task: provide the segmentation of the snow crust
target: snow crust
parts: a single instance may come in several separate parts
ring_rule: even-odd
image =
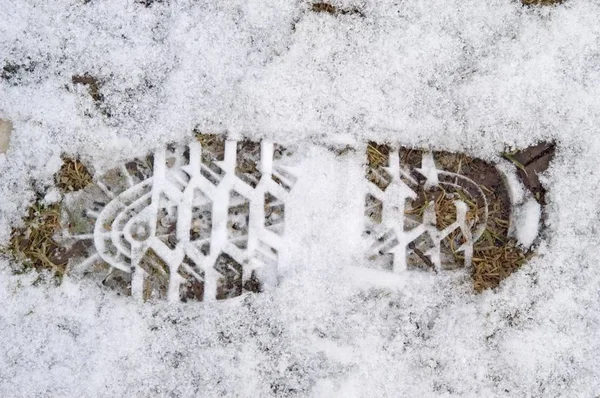
[[[114,295],[90,280],[67,280],[58,288],[36,281],[37,275],[11,275],[5,261],[0,268],[0,395],[10,397],[61,396],[360,396],[595,396],[600,394],[600,296],[599,250],[600,124],[600,4],[591,0],[573,0],[552,8],[526,8],[511,0],[354,1],[334,2],[341,7],[360,7],[365,16],[314,14],[306,2],[277,0],[216,2],[162,1],[148,7],[129,1],[3,0],[0,10],[0,61],[25,66],[10,80],[0,79],[0,117],[14,124],[9,148],[0,167],[0,236],[4,241],[36,193],[50,186],[63,152],[81,155],[98,169],[144,153],[164,143],[189,138],[193,129],[306,145],[306,159],[295,197],[286,209],[287,247],[281,251],[283,268],[288,272],[274,291],[215,304],[141,305]],[[433,274],[413,273],[398,281],[362,281],[361,270],[364,148],[368,139],[458,151],[490,160],[503,149],[525,147],[546,139],[557,142],[557,157],[542,180],[549,189],[548,230],[536,257],[494,291],[474,295],[466,272]],[[102,80],[103,108],[95,105],[85,86],[71,83],[71,76],[88,73]],[[358,151],[336,158],[326,145],[354,145]]]

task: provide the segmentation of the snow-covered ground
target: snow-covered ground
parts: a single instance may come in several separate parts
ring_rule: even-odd
[[[364,15],[313,13],[308,2],[277,0],[214,2],[164,0],[146,8],[131,1],[2,0],[0,7],[0,64],[23,65],[10,79],[0,79],[0,118],[12,121],[14,128],[7,154],[0,156],[0,224],[4,244],[36,192],[50,187],[62,153],[78,154],[99,169],[142,154],[162,144],[190,139],[193,129],[299,145],[305,152],[302,173],[286,209],[286,247],[279,260],[286,273],[274,291],[210,304],[138,303],[112,294],[88,279],[66,278],[61,287],[36,282],[36,275],[12,276],[5,261],[0,266],[0,395],[6,397],[145,396],[341,396],[577,396],[600,396],[600,280],[599,175],[600,165],[600,4],[592,0],[570,0],[558,8],[524,8],[511,0],[341,1],[333,3],[347,10],[358,6]],[[365,247],[361,237],[364,196],[358,195],[367,140],[465,152],[489,160],[508,147],[523,148],[543,140],[555,140],[558,154],[543,179],[548,189],[548,229],[536,257],[494,291],[474,295],[467,272],[423,273],[365,281],[359,271]],[[85,86],[72,83],[72,76],[88,73],[100,79],[104,108],[97,107]],[[326,146],[349,144],[358,150],[336,158]]]

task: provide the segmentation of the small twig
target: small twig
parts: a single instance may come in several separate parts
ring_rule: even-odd
[[[436,272],[438,272],[437,271],[434,265],[430,259],[419,249],[415,246],[414,242],[410,242],[408,245],[409,249],[411,249],[427,266],[431,268]]]

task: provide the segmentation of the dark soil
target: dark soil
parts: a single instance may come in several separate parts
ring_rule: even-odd
[[[318,13],[325,13],[336,16],[339,15],[356,15],[361,17],[365,17],[362,11],[356,7],[346,8],[338,8],[331,4],[324,2],[318,2],[312,4],[311,11]]]
[[[538,202],[544,205],[546,204],[545,197],[545,189],[539,179],[539,174],[547,170],[555,154],[555,145],[552,143],[541,143],[537,145],[515,153],[511,155],[512,160],[518,162],[521,167],[518,167],[518,176],[525,186],[531,191]]]

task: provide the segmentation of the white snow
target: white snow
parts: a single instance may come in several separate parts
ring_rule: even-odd
[[[541,217],[541,206],[535,199],[529,198],[523,205],[519,207],[513,219],[515,224],[514,234],[520,244],[528,249],[533,244],[538,235]]]
[[[12,275],[6,260],[0,266],[0,396],[12,397],[59,396],[360,396],[594,396],[600,395],[600,282],[599,173],[600,79],[600,4],[592,0],[568,0],[564,5],[542,9],[522,7],[512,0],[336,1],[335,5],[359,6],[366,17],[310,13],[307,1],[266,0],[258,2],[163,1],[147,8],[132,1],[4,0],[0,9],[0,61],[23,66],[13,79],[0,79],[0,118],[13,122],[10,147],[0,167],[0,236],[5,243],[34,196],[51,186],[62,153],[80,155],[99,170],[172,141],[190,139],[193,129],[298,144],[307,152],[303,172],[286,207],[286,242],[279,259],[287,274],[273,291],[219,303],[143,304],[112,294],[89,278],[68,279],[58,288],[32,274]],[[364,150],[367,140],[459,151],[490,160],[507,148],[522,148],[546,139],[557,142],[557,157],[542,180],[548,188],[548,227],[536,257],[494,291],[474,295],[467,272],[413,273],[402,278],[362,283],[360,272],[349,272],[347,267],[361,267],[365,251],[362,231]],[[97,107],[85,86],[73,84],[70,77],[87,72],[101,79],[104,104]],[[325,146],[351,144],[358,150],[336,158]]]
[[[503,160],[497,164],[496,167],[502,174],[502,175],[505,180],[505,185],[507,188],[510,200],[513,206],[517,206],[523,204],[527,197],[526,194],[526,189],[523,185],[518,179],[516,167],[504,160]]]
[[[61,199],[61,195],[60,191],[56,188],[52,188],[45,194],[44,199],[44,203],[49,204],[53,204],[59,202]]]
[[[515,236],[520,245],[526,248],[530,248],[538,236],[541,227],[542,209],[539,203],[533,197],[532,193],[526,190],[522,182],[518,179],[515,166],[505,161],[501,161],[495,166],[503,175],[510,199],[511,203],[511,224],[509,228],[509,236]]]

